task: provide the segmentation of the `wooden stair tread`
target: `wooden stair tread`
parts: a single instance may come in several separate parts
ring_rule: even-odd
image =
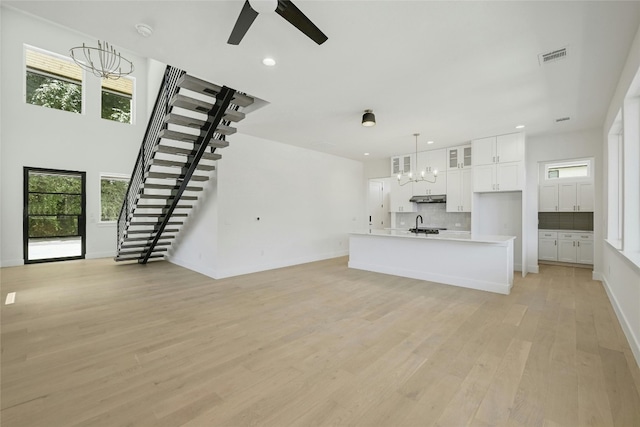
[[[160,138],[190,143],[195,143],[200,136],[172,130],[164,129],[159,134]],[[212,147],[221,148],[225,148],[229,146],[229,142],[221,139],[216,138],[212,138],[208,145]]]
[[[158,144],[156,147],[158,152],[169,154],[189,156],[195,155],[195,150],[177,147],[172,146],[163,144]],[[205,152],[202,157],[203,159],[210,160],[218,160],[220,155],[215,153],[211,153]]]
[[[151,243],[155,237],[156,236],[152,236],[148,237],[137,237],[133,238],[129,237],[124,239],[123,244],[125,243],[132,242],[144,242]],[[162,234],[159,240],[159,241],[166,240],[170,240],[175,238],[175,235],[166,235]]]
[[[150,166],[170,167],[187,168],[189,163],[185,162],[153,158],[150,163]],[[211,165],[199,163],[196,169],[198,170],[209,171],[215,170],[215,165]],[[216,153],[209,153],[218,158],[211,160],[219,160],[222,156]]]
[[[151,171],[146,174],[146,178],[161,179],[171,179],[180,180],[184,179],[184,175],[171,173]],[[197,175],[192,175],[190,181],[194,181],[203,182],[209,180],[209,176]]]
[[[141,243],[134,244],[128,245],[123,244],[120,248],[121,251],[127,249],[141,248],[143,249],[148,248],[150,247],[149,243],[152,243],[149,241],[141,241]],[[159,242],[155,244],[157,245],[155,246],[167,246],[171,244],[171,242]]]
[[[149,183],[144,183],[142,184],[143,188],[152,189],[157,189],[161,190],[165,189],[176,190],[180,187],[177,184],[173,185],[161,184]],[[187,186],[185,191],[202,191],[203,189],[204,188],[198,187]]]
[[[160,225],[162,221],[152,222],[154,221],[132,221],[129,223],[129,227],[136,227],[141,226],[146,227]],[[182,225],[183,223],[184,222],[178,221],[170,221],[166,224],[169,225]]]
[[[122,261],[127,261],[138,260],[143,258],[143,256],[139,256],[138,254],[133,254],[135,255],[121,256],[119,255],[114,258],[115,262]],[[149,259],[156,258],[164,258],[165,254],[158,254],[154,255],[152,254],[149,258]]]
[[[201,130],[200,136],[201,134],[202,136],[204,127],[207,125],[207,121],[194,118],[174,113],[168,113],[165,117],[165,123],[170,124]],[[237,129],[233,127],[223,124],[219,124],[215,131],[223,135],[232,135],[236,133]]]
[[[140,196],[141,199],[156,199],[171,200],[175,198],[171,195],[153,194],[141,193]],[[197,200],[197,196],[192,196],[183,194],[180,199],[183,200],[189,200],[193,201]],[[141,188],[141,191],[144,191],[144,188]]]
[[[161,217],[166,215],[163,213],[135,213],[134,212],[133,217]],[[186,217],[189,215],[186,213],[172,213],[171,217]]]
[[[135,207],[137,208],[144,209],[167,209],[172,205],[168,204],[139,204]],[[181,205],[179,204],[174,208],[179,209],[190,209],[194,207],[193,205]]]
[[[137,230],[132,230],[128,229],[126,232],[125,237],[125,239],[128,234],[152,234],[151,238],[155,238],[156,231],[151,229]],[[180,230],[178,229],[165,229],[163,233],[176,233]]]
[[[170,104],[174,107],[182,108],[206,114],[213,108],[213,104],[199,100],[177,93],[171,98]],[[235,122],[239,122],[245,118],[245,114],[241,112],[227,109],[223,117],[224,119]]]
[[[182,88],[215,97],[222,89],[222,87],[210,82],[185,74],[179,78],[177,85]],[[236,93],[233,98],[232,103],[242,107],[246,107],[254,103],[254,99],[246,95]]]

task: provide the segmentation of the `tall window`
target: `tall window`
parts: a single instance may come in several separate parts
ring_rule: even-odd
[[[78,113],[82,113],[82,80],[83,74],[81,68],[67,58],[30,47],[25,46],[26,74],[26,102],[30,104],[39,105],[60,110]]]
[[[132,111],[134,82],[133,78],[123,77],[117,80],[102,79],[102,112],[101,114],[103,119],[111,120],[123,123],[132,123]]]
[[[129,177],[123,175],[113,174],[100,174],[100,196],[101,222],[112,222],[117,220],[120,213],[129,183]]]

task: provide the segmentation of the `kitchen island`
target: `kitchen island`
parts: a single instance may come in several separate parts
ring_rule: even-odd
[[[349,251],[349,268],[365,270],[499,293],[509,295],[513,282],[514,255],[513,250],[515,236],[483,235],[476,235],[466,232],[443,232],[439,234],[417,234],[404,230],[368,230],[361,232],[350,232]]]

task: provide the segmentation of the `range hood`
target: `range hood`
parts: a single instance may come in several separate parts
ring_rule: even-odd
[[[446,203],[446,195],[414,195],[410,200],[410,202],[421,203]]]

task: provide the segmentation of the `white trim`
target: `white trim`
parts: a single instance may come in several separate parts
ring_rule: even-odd
[[[628,342],[637,364],[640,366],[640,342],[639,338],[634,336],[632,330],[628,321],[621,310],[620,306],[611,289],[606,277],[602,277],[602,281],[607,294]]]
[[[12,260],[6,260],[2,261],[2,265],[1,266],[2,268],[9,267],[20,266],[24,265],[24,260],[22,259],[14,259]]]

